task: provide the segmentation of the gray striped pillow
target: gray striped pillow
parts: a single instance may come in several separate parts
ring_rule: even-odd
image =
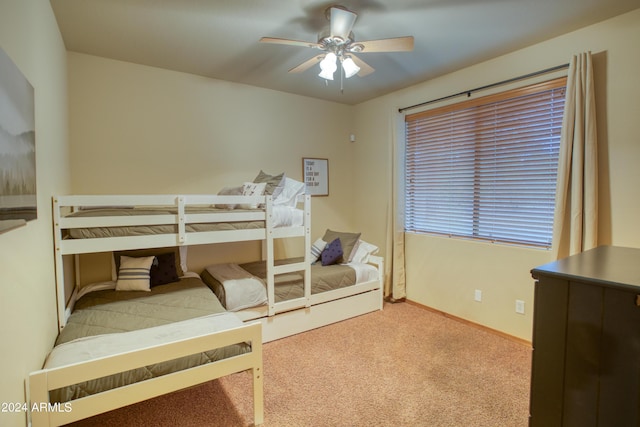
[[[116,291],[150,291],[150,270],[155,257],[156,256],[140,257],[134,257],[120,256],[120,264],[116,286]]]

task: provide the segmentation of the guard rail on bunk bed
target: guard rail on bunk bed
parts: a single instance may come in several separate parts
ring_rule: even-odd
[[[27,393],[29,401],[29,425],[35,427],[50,427],[63,425],[129,405],[235,373],[249,371],[252,375],[253,409],[254,426],[262,425],[264,421],[264,409],[262,359],[262,344],[261,323],[256,322],[235,327],[143,348],[134,348],[129,351],[115,352],[109,355],[52,368],[44,368],[30,374],[27,383]],[[49,392],[59,389],[114,374],[146,366],[150,364],[168,361],[185,356],[242,342],[251,344],[251,350],[247,353],[210,362],[206,364],[148,379],[65,402],[52,402]]]

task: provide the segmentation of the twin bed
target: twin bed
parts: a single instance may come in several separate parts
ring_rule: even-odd
[[[369,253],[350,265],[312,266],[311,251],[307,249],[302,257],[285,260],[275,260],[274,240],[288,238],[303,238],[305,249],[313,246],[310,237],[310,196],[290,195],[287,204],[275,202],[273,196],[207,195],[88,196],[60,196],[53,200],[56,276],[60,335],[43,369],[30,374],[28,383],[31,407],[47,406],[48,410],[31,412],[33,426],[64,424],[236,372],[249,371],[253,376],[254,424],[263,423],[262,343],[332,323],[382,308],[382,259]],[[78,254],[141,249],[156,263],[162,258],[176,266],[161,285],[137,290],[138,283],[122,278],[81,288],[65,286],[70,280],[69,266],[74,263],[75,283],[79,283]],[[188,272],[184,260],[186,246],[237,241],[263,241],[263,260],[239,267],[241,271],[262,284],[262,291],[250,301],[234,299],[234,289],[214,278],[215,263],[198,275]],[[122,252],[122,260],[129,264],[128,252]],[[321,271],[330,271],[329,276],[322,276]]]

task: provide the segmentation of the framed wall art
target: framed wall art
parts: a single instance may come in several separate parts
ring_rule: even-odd
[[[329,194],[328,159],[312,158],[303,158],[303,172],[306,194],[309,194],[313,196],[328,196]]]
[[[35,127],[34,89],[4,50],[0,48],[0,233],[7,231],[25,224],[29,221],[37,218]]]

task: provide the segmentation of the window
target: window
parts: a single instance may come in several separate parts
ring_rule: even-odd
[[[528,245],[547,248],[551,245],[560,136],[564,106],[566,77],[531,86],[406,116],[405,199],[405,228],[406,232],[429,233]]]

